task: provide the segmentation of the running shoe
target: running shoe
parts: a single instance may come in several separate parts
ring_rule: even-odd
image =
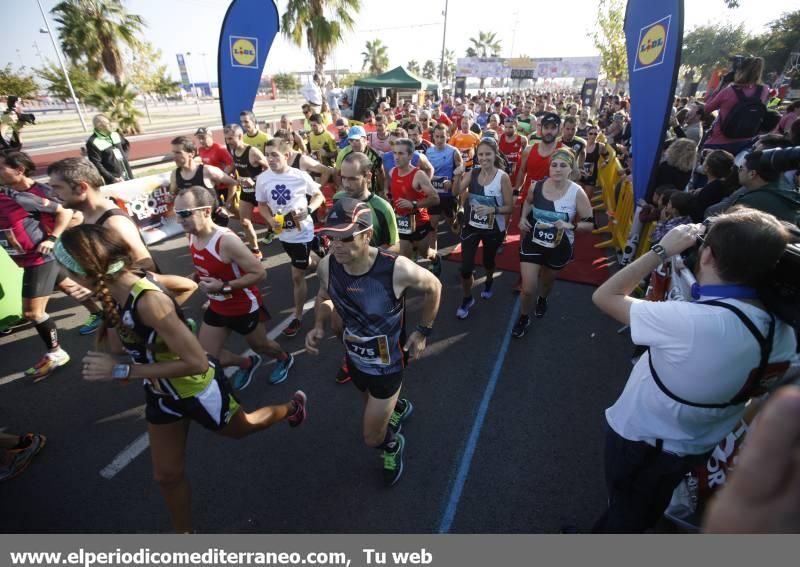
[[[256,353],[248,355],[251,364],[250,364],[249,368],[238,368],[232,376],[231,379],[231,383],[236,390],[243,390],[250,384],[255,373],[262,363],[262,357]]]
[[[432,262],[429,269],[434,276],[439,277],[442,271],[442,262],[441,257],[437,254]]]
[[[39,434],[28,433],[22,437],[22,446],[17,448],[6,450],[0,472],[0,481],[8,480],[22,473],[28,466],[35,455],[37,455],[46,444],[46,436]]]
[[[537,301],[534,314],[536,318],[542,318],[545,314],[547,310],[547,299],[540,296]]]
[[[387,487],[395,485],[402,475],[403,469],[403,457],[405,444],[405,440],[402,434],[395,435],[396,446],[394,450],[384,450],[383,455],[383,468],[384,482]]]
[[[267,245],[271,243],[274,240],[275,234],[274,232],[270,230],[258,241],[261,243]]]
[[[44,379],[61,367],[69,363],[70,358],[66,351],[60,349],[54,352],[45,354],[41,360],[33,367],[28,369],[24,373],[25,376],[33,379],[34,383]]]
[[[344,357],[341,365],[337,372],[336,378],[335,380],[337,384],[344,384],[350,381],[351,377],[348,366],[346,357]]]
[[[312,241],[311,246],[311,250],[321,258],[322,258],[328,253],[331,243],[330,239],[326,236],[321,236],[317,235]]]
[[[526,334],[527,330],[531,323],[529,315],[521,315],[512,330],[512,336],[515,338],[522,338]]]
[[[307,395],[301,390],[299,390],[294,393],[292,400],[295,405],[295,412],[286,419],[291,427],[297,427],[303,423],[307,416]]]
[[[485,287],[481,294],[480,294],[482,299],[490,299],[493,295],[493,291],[491,287]]]
[[[84,323],[79,329],[79,335],[89,335],[94,334],[102,323],[102,312],[98,312],[96,313],[91,313],[87,319]]]
[[[269,383],[274,385],[282,383],[287,379],[290,368],[293,366],[294,358],[291,353],[287,352],[287,359],[276,361],[276,367],[270,376]]]
[[[410,417],[414,410],[413,404],[408,399],[402,398],[398,400],[393,412],[390,417],[389,426],[394,432],[396,434],[400,433],[402,427],[402,423],[406,421]]]
[[[285,336],[289,337],[293,337],[297,335],[302,325],[300,319],[294,318],[289,324],[282,332]]]
[[[457,310],[456,316],[460,319],[465,319],[468,317],[470,308],[475,305],[475,299],[471,296],[468,298],[464,298],[461,305]]]

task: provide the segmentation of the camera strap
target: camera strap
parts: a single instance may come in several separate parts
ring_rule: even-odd
[[[768,366],[774,338],[776,323],[776,317],[770,313],[770,326],[765,338],[750,318],[745,315],[739,308],[724,302],[715,300],[707,300],[700,303],[724,308],[734,313],[751,333],[758,343],[760,350],[760,360],[758,369],[750,373],[744,385],[731,400],[725,403],[713,404],[696,403],[683,399],[669,390],[660,378],[653,364],[652,357],[648,348],[648,361],[651,374],[656,384],[663,393],[675,401],[687,406],[709,409],[721,409],[745,403],[753,396],[753,392],[764,382],[765,374]],[[781,375],[788,367],[788,363],[780,363],[775,365],[775,373]]]

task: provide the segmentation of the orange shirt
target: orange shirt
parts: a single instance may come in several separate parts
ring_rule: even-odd
[[[462,155],[463,160],[466,168],[468,171],[473,165],[473,161],[475,154],[475,150],[480,140],[480,136],[471,131],[465,134],[459,130],[451,136],[448,143],[458,149]]]

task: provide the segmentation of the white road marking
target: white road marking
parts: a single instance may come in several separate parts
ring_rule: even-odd
[[[115,476],[149,447],[149,438],[147,432],[138,437],[115,457],[112,462],[100,471],[101,476],[109,480]],[[293,312],[283,320],[270,331],[267,335],[270,339],[275,339],[287,327],[294,317]],[[303,312],[304,314],[314,306],[315,298],[312,298],[303,305]],[[229,377],[236,369],[226,367],[225,372]],[[303,349],[292,354],[299,354]],[[248,350],[246,354],[252,351]]]

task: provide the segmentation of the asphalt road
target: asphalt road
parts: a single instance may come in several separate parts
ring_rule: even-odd
[[[558,281],[545,319],[536,320],[524,339],[506,341],[517,298],[510,290],[518,275],[504,272],[497,277],[495,297],[479,303],[465,322],[454,315],[460,300],[458,264],[444,262],[443,302],[425,357],[408,368],[403,393],[415,403],[416,411],[404,428],[407,444],[404,476],[393,489],[382,487],[380,452],[363,446],[360,429],[362,406],[353,384],[337,385],[333,379],[343,351],[331,336],[318,358],[303,352],[304,335],[313,320],[307,312],[303,331],[294,338],[278,340],[297,355],[289,380],[275,387],[267,384],[268,365],[240,396],[246,409],[285,401],[299,387],[309,395],[309,420],[295,431],[283,424],[240,441],[227,440],[193,424],[189,440],[187,470],[192,484],[194,523],[199,532],[274,533],[432,533],[448,526],[453,533],[556,533],[565,522],[587,531],[606,500],[602,474],[603,411],[620,392],[629,371],[630,341],[615,331],[620,326],[591,306],[591,287]],[[74,361],[38,385],[22,379],[20,374],[41,355],[41,342],[31,328],[0,339],[0,426],[11,432],[37,431],[48,435],[48,445],[23,475],[0,485],[0,532],[169,532],[167,511],[151,475],[149,450],[145,449],[109,479],[100,475],[132,442],[144,443],[143,394],[138,386],[84,383],[79,376],[80,358],[94,340],[76,333],[86,313],[65,297],[55,294],[48,310],[60,325],[62,342]],[[291,313],[291,289],[288,259],[277,242],[263,248],[269,276],[262,289],[273,316],[270,329]],[[158,263],[181,275],[192,271],[184,237],[153,246]],[[408,298],[409,324],[417,323],[421,298]],[[199,320],[203,298],[199,293],[188,302],[188,313]],[[317,291],[316,276],[310,276],[309,298]],[[242,339],[232,339],[233,349],[245,350]]]

